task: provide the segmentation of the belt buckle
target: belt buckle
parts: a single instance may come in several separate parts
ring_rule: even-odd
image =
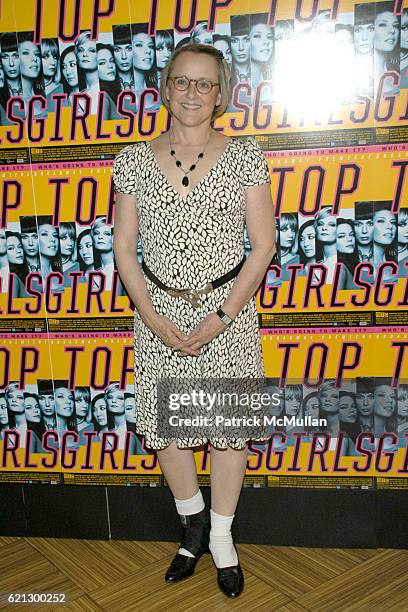
[[[208,282],[205,286],[199,289],[188,288],[184,289],[176,289],[170,288],[166,290],[168,294],[173,297],[179,297],[183,299],[189,303],[195,309],[201,307],[201,299],[199,294],[205,294],[209,293],[212,289],[212,284]]]

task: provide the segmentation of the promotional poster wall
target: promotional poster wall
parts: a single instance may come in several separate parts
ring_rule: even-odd
[[[137,413],[133,391],[133,309],[116,270],[112,247],[115,211],[112,172],[113,157],[127,144],[156,137],[171,125],[158,93],[161,73],[173,49],[189,42],[211,44],[221,51],[231,68],[231,99],[226,113],[213,126],[231,137],[255,137],[268,159],[277,225],[278,255],[268,269],[257,296],[266,375],[282,397],[280,416],[294,417],[293,422],[279,428],[268,444],[251,444],[245,485],[263,487],[407,488],[408,465],[408,189],[406,180],[408,107],[408,7],[401,1],[380,2],[276,0],[243,1],[239,0],[60,0],[54,4],[40,0],[24,0],[24,11],[12,0],[0,1],[0,137],[1,141],[0,276],[0,480],[4,482],[164,486],[156,457],[135,432]],[[201,484],[209,483],[210,451],[206,447],[195,454]],[[325,431],[315,425],[319,417],[327,417]],[[251,247],[246,233],[243,237],[248,254]]]

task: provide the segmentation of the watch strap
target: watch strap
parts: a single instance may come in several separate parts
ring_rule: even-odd
[[[231,325],[234,319],[233,319],[220,308],[216,311],[216,313],[226,326],[227,326]]]

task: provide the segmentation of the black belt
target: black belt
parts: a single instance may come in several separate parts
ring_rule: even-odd
[[[245,254],[243,258],[232,270],[212,281],[207,283],[204,287],[197,289],[188,288],[184,289],[178,289],[166,286],[149,270],[144,260],[142,260],[142,268],[148,278],[156,284],[161,289],[165,291],[172,297],[179,297],[187,301],[195,308],[200,307],[200,294],[207,294],[237,276],[246,259]]]

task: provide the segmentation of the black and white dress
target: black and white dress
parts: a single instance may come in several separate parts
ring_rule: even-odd
[[[164,176],[149,142],[141,142],[125,147],[116,158],[114,165],[114,185],[117,193],[135,194],[143,256],[148,268],[167,286],[178,288],[199,288],[229,271],[240,262],[244,254],[245,190],[250,187],[270,182],[267,162],[255,138],[231,138],[220,157],[204,178],[184,197],[179,194]],[[157,399],[156,386],[159,378],[255,378],[264,376],[263,362],[255,298],[253,297],[226,330],[202,348],[199,356],[180,357],[146,326],[136,310],[134,330],[135,364],[136,431],[145,436],[145,446],[155,449],[167,448],[171,440],[157,436]],[[202,306],[196,309],[183,299],[171,297],[145,276],[146,282],[155,311],[172,319],[186,335],[208,314],[221,306],[230,291],[235,278],[203,297]],[[178,448],[196,447],[211,441],[215,447],[241,449],[245,447],[246,439],[217,439],[213,441],[201,437],[177,438]]]

